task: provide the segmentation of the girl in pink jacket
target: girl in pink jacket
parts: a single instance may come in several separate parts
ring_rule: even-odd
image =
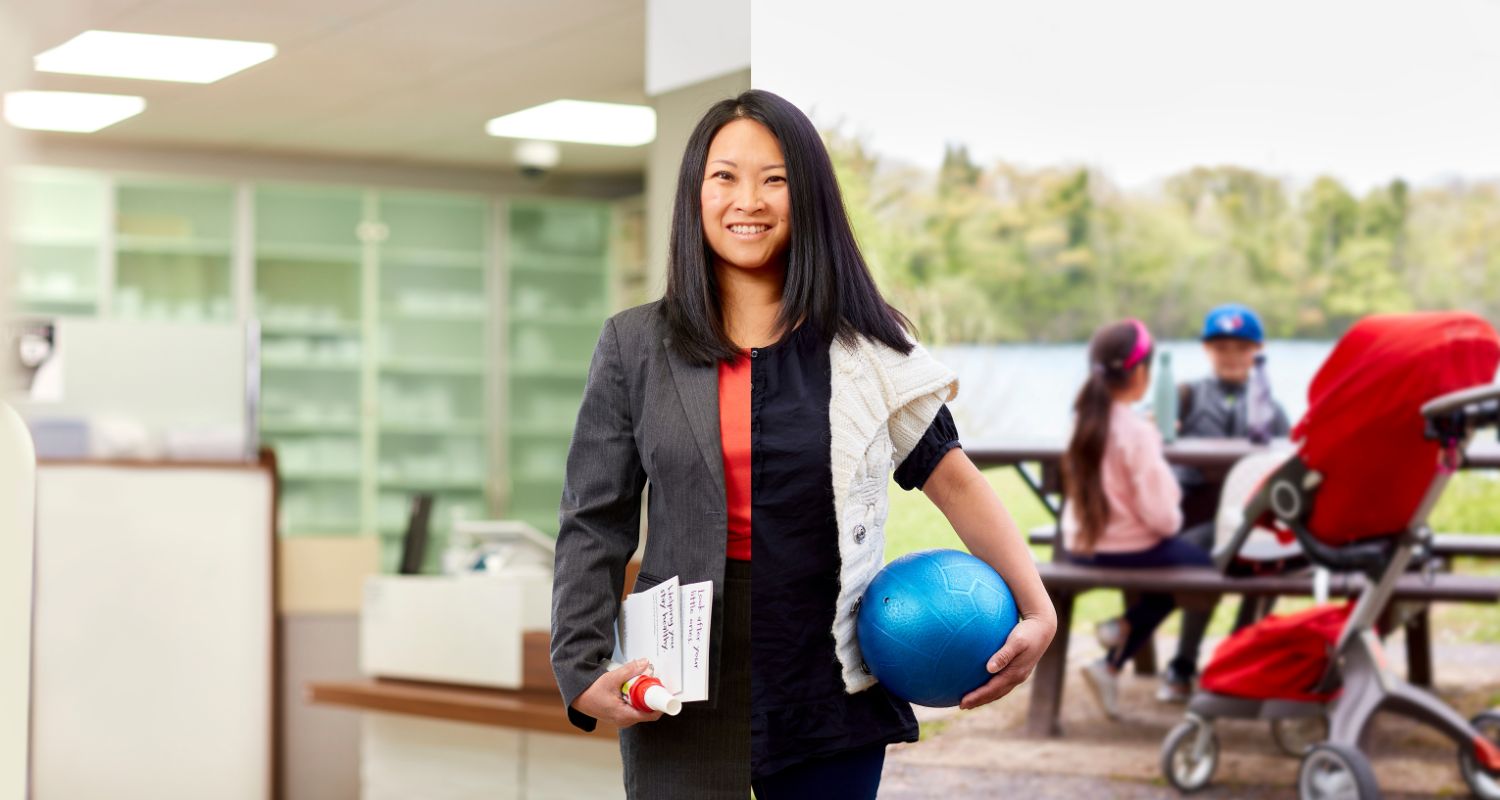
[[[1179,486],[1163,454],[1163,444],[1156,427],[1130,409],[1148,391],[1153,344],[1149,331],[1140,320],[1130,319],[1100,328],[1090,340],[1090,375],[1074,400],[1075,426],[1063,463],[1066,500],[1062,521],[1063,544],[1070,558],[1076,562],[1109,567],[1147,567],[1211,564],[1210,556],[1200,547],[1176,535],[1182,523]],[[1101,641],[1109,648],[1105,658],[1084,668],[1087,681],[1108,716],[1118,716],[1117,677],[1120,668],[1137,652],[1176,605],[1171,594],[1146,593],[1121,618],[1101,626]]]

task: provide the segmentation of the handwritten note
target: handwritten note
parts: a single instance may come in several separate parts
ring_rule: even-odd
[[[713,596],[712,583],[706,581],[683,586],[675,576],[648,589],[632,594],[625,599],[618,624],[616,655],[615,660],[621,663],[643,657],[651,661],[654,673],[668,689],[685,702],[707,700],[710,631]]]

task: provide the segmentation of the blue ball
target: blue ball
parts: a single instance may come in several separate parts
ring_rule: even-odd
[[[910,553],[888,564],[870,583],[861,600],[857,620],[857,633],[867,669],[890,691],[912,703],[932,707],[956,706],[964,696],[993,677],[987,669],[988,659],[999,650],[1018,621],[1018,610],[1009,587],[988,564],[969,554],[947,548]]]

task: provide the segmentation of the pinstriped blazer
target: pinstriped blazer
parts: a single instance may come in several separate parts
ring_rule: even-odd
[[[604,672],[614,645],[613,625],[619,610],[626,562],[639,544],[640,496],[648,479],[651,484],[647,508],[649,531],[640,574],[643,583],[678,575],[683,582],[713,581],[708,707],[717,707],[720,667],[727,519],[718,413],[718,367],[694,365],[679,358],[668,346],[667,328],[658,301],[618,313],[605,323],[594,353],[568,456],[560,509],[552,606],[551,661],[571,723],[586,731],[594,730],[596,720],[571,708],[572,702]]]

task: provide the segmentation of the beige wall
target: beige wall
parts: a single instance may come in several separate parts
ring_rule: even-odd
[[[662,94],[652,99],[657,115],[657,138],[651,146],[646,175],[647,229],[648,235],[645,296],[653,299],[661,296],[666,284],[667,244],[671,223],[672,203],[684,148],[691,131],[708,107],[717,101],[737,95],[751,88],[749,69],[745,69]]]

